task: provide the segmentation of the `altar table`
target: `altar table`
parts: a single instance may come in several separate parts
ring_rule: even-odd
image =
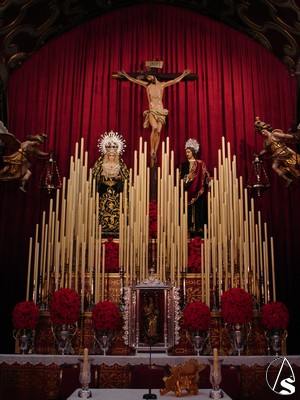
[[[8,354],[0,354],[0,399],[11,400],[32,400],[32,393],[34,393],[34,400],[66,400],[80,384],[78,378],[79,374],[78,355],[28,354],[24,355]],[[266,370],[274,360],[276,356],[222,356],[223,361],[222,366],[224,371],[221,386],[233,400],[279,400],[278,395],[273,393],[266,382]],[[101,388],[109,390],[121,388],[124,395],[124,390],[138,388],[135,384],[136,380],[133,376],[134,366],[149,365],[149,354],[139,354],[135,356],[114,356],[92,355],[93,361],[93,372],[94,388]],[[163,354],[152,354],[152,364],[159,366],[169,366],[181,364],[194,356],[189,355],[181,356],[170,356]],[[287,359],[292,366],[296,381],[296,393],[285,400],[299,400],[300,383],[300,355],[287,355]],[[195,357],[199,362],[207,365],[207,369],[200,373],[200,388],[209,388],[209,377],[208,356]],[[238,380],[238,385],[232,385],[233,376]],[[170,400],[165,396],[158,396],[159,400]],[[193,396],[182,396],[189,399],[193,398],[202,399]],[[77,390],[76,398],[79,399]]]
[[[143,395],[148,393],[148,389],[91,389],[92,395],[91,399],[94,400],[143,400]],[[189,399],[206,400],[210,399],[209,394],[212,389],[199,389],[197,396],[184,392],[181,399]],[[178,398],[174,392],[171,392],[165,395],[160,395],[159,390],[157,389],[152,389],[151,393],[157,395],[157,399],[164,400],[173,400]],[[80,389],[79,388],[72,393],[68,400],[76,400],[80,399],[78,393]],[[224,396],[223,395],[222,400],[232,400],[227,394],[223,392]]]

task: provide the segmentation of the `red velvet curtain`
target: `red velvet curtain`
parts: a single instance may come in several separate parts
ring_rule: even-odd
[[[197,138],[201,145],[201,156],[212,173],[217,164],[217,155],[222,136],[231,144],[231,153],[236,155],[238,174],[247,179],[254,153],[262,148],[262,139],[254,133],[253,122],[257,115],[279,128],[289,129],[296,113],[296,78],[290,76],[284,65],[262,46],[225,25],[193,12],[171,6],[144,4],[115,11],[89,22],[50,42],[28,59],[11,77],[8,84],[8,129],[22,141],[28,134],[44,132],[49,136],[44,149],[52,150],[62,176],[68,177],[69,159],[74,153],[75,145],[83,136],[91,167],[98,157],[97,140],[103,133],[112,129],[119,132],[126,140],[126,151],[123,158],[129,167],[133,167],[133,152],[137,149],[140,135],[148,142],[149,132],[143,128],[142,112],[148,108],[147,97],[144,88],[126,81],[121,82],[112,78],[112,73],[122,69],[132,73],[144,68],[143,61],[156,58],[164,61],[163,72],[181,72],[186,68],[198,75],[198,79],[181,83],[165,89],[164,104],[169,111],[166,125],[163,129],[161,141],[169,135],[177,167],[184,159],[184,142],[191,137]],[[34,161],[28,195],[22,194],[12,182],[0,185],[0,209],[1,269],[2,283],[0,313],[5,315],[7,328],[6,339],[10,334],[10,315],[13,304],[25,296],[29,236],[34,236],[35,224],[40,223],[42,210],[47,209],[49,195],[37,188],[43,163]],[[296,184],[288,189],[265,163],[273,187],[261,197],[255,199],[256,209],[262,211],[262,220],[268,223],[269,234],[274,236],[278,296],[295,313],[299,303],[296,295],[299,273],[293,260],[299,258],[298,232],[299,210],[299,188]]]

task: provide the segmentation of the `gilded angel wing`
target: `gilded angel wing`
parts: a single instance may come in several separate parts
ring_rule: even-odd
[[[10,146],[19,147],[21,143],[14,135],[9,132],[1,120],[0,123],[0,141],[6,145],[6,146]]]

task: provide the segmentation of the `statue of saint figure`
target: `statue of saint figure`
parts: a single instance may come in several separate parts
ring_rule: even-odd
[[[12,134],[6,128],[2,121],[0,121],[0,181],[12,181],[19,180],[21,183],[19,188],[22,192],[27,193],[27,186],[30,176],[32,175],[30,157],[33,156],[44,159],[49,159],[50,153],[41,151],[39,148],[40,144],[43,144],[47,138],[46,134],[29,135],[25,141],[21,142]],[[7,147],[15,148],[15,151],[8,155],[4,155]]]
[[[152,296],[149,296],[146,301],[143,307],[142,315],[143,319],[143,331],[142,336],[144,343],[148,343],[151,344],[155,343],[158,339],[159,335],[159,310]]]
[[[261,134],[265,139],[263,144],[263,148],[256,156],[260,157],[267,153],[269,153],[272,164],[272,169],[282,178],[286,181],[287,188],[293,181],[293,178],[300,179],[300,154],[290,147],[291,144],[299,143],[300,137],[300,129],[298,128],[296,133],[292,134],[289,130],[286,134],[280,129],[273,129],[268,123],[261,121],[259,117],[256,117],[254,124],[255,131]]]
[[[129,178],[129,172],[124,160],[120,157],[125,147],[125,141],[122,136],[115,132],[112,131],[104,133],[98,141],[98,147],[101,155],[95,163],[92,169],[92,174],[97,186],[99,195],[99,222],[102,227],[102,232],[104,236],[118,236],[119,232],[119,221],[120,217],[119,213],[120,207],[120,195],[124,188],[124,181]]]
[[[129,75],[124,71],[118,71],[118,76],[123,76],[130,81],[137,84],[145,87],[146,89],[149,105],[149,109],[144,111],[143,115],[145,118],[143,127],[145,128],[151,127],[150,144],[150,148],[152,160],[156,160],[156,154],[160,140],[160,134],[163,126],[166,122],[166,117],[168,114],[168,110],[163,107],[163,99],[164,89],[181,81],[186,75],[190,74],[190,70],[186,69],[181,75],[171,80],[160,82],[154,74],[149,70],[146,74],[146,81],[144,80],[135,78]]]
[[[186,160],[180,166],[180,175],[184,182],[184,188],[188,194],[188,228],[191,236],[203,236],[204,225],[208,223],[208,213],[207,196],[209,188],[210,174],[203,160],[196,158],[196,154],[199,152],[200,146],[197,140],[190,138],[185,145]]]

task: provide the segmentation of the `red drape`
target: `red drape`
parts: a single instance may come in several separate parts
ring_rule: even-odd
[[[129,82],[112,79],[112,72],[123,69],[131,73],[144,68],[143,61],[156,58],[164,61],[163,72],[182,72],[186,67],[198,75],[198,80],[183,82],[165,89],[164,104],[170,112],[160,140],[169,135],[177,167],[184,159],[184,142],[191,137],[197,138],[201,145],[201,155],[212,175],[217,163],[217,155],[222,136],[231,144],[232,154],[236,154],[238,174],[247,179],[254,153],[262,148],[262,139],[254,133],[253,122],[257,115],[279,128],[288,129],[296,113],[296,78],[290,76],[284,65],[263,47],[249,38],[218,22],[193,12],[170,6],[145,4],[121,9],[95,19],[48,43],[12,74],[8,84],[8,129],[22,141],[29,134],[43,132],[49,134],[45,149],[53,151],[62,176],[68,176],[69,161],[77,143],[83,136],[91,167],[98,156],[97,141],[101,134],[112,129],[123,135],[127,145],[124,159],[129,167],[133,167],[133,152],[137,149],[140,135],[148,141],[149,131],[144,129],[142,114],[148,107],[145,89]],[[26,283],[27,258],[29,237],[34,235],[35,224],[40,223],[41,213],[47,205],[48,195],[37,188],[42,167],[41,162],[33,162],[33,173],[28,194],[24,196],[14,184],[0,184],[1,248],[1,272],[4,282],[0,310],[10,322],[11,307],[16,301],[24,298]],[[299,187],[285,188],[284,182],[275,176],[267,163],[267,170],[273,187],[260,198],[255,200],[257,209],[262,210],[262,220],[267,222],[270,235],[274,236],[276,251],[276,271],[278,279],[278,295],[293,311],[299,302],[296,298],[295,286],[300,280],[293,259],[300,258],[297,244],[299,213]],[[6,298],[8,306],[2,307]]]

